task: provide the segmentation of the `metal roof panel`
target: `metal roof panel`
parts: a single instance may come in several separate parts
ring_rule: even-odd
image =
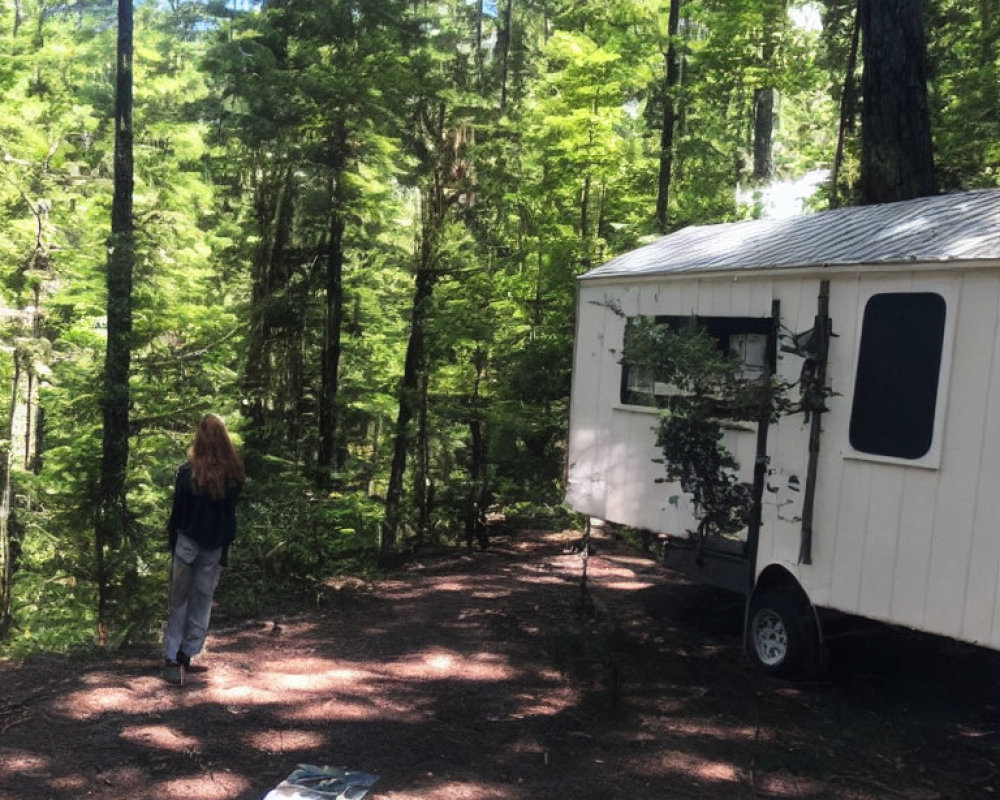
[[[887,204],[851,207],[780,219],[764,219],[684,228],[619,256],[582,275],[581,279],[720,271],[762,270],[829,265],[850,265],[1000,259],[1000,188],[947,194]]]

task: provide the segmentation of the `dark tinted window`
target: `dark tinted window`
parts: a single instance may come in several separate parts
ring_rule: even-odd
[[[867,303],[864,314],[849,436],[852,447],[866,453],[908,459],[918,459],[928,452],[932,443],[946,310],[945,300],[936,293],[887,293],[872,296]]]

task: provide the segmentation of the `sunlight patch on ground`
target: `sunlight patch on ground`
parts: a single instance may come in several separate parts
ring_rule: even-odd
[[[245,684],[228,685],[217,682],[209,692],[211,701],[227,705],[239,706],[262,705],[283,702],[281,694],[257,686]],[[268,676],[267,683],[273,683],[274,676]]]
[[[86,790],[90,782],[88,777],[81,775],[68,775],[50,779],[45,783],[49,786],[61,792],[74,792],[78,796],[84,796]]]
[[[516,718],[543,717],[551,717],[571,709],[581,701],[577,691],[569,689],[548,689],[543,699],[539,699],[532,695],[524,694],[515,695],[515,698],[518,702],[517,710],[509,716]]]
[[[269,753],[285,753],[299,751],[320,749],[327,744],[327,736],[314,731],[296,730],[272,730],[249,735],[245,738],[249,745],[261,751]]]
[[[740,779],[740,774],[736,767],[730,763],[697,756],[693,754],[674,750],[666,750],[659,759],[651,759],[643,763],[639,771],[661,770],[668,773],[678,774],[701,781],[716,783],[737,783]]]
[[[156,797],[166,800],[227,800],[245,792],[250,788],[250,784],[244,777],[224,772],[213,772],[194,777],[177,779],[164,782],[157,787]]]
[[[471,592],[471,596],[477,599],[503,599],[512,596],[513,592],[508,589],[499,589],[497,590],[481,590]]]
[[[134,682],[143,692],[135,691],[126,687],[101,687],[73,692],[64,696],[52,704],[53,710],[69,718],[83,721],[106,713],[127,710],[132,714],[151,713],[169,708],[171,704],[171,694],[163,692],[163,681],[155,677]]]
[[[829,786],[823,782],[804,777],[783,773],[773,773],[775,774],[757,775],[754,784],[758,795],[773,797],[801,798],[811,796],[819,797],[829,790]],[[935,792],[932,796],[936,797],[940,796]],[[907,793],[905,796],[912,796]]]
[[[421,653],[417,653],[392,665],[391,676],[395,679],[410,680],[441,676],[448,676],[465,681],[502,681],[512,679],[516,673],[509,666],[496,660],[481,659],[481,654],[469,657],[453,652],[434,649]]]
[[[433,587],[434,591],[457,592],[465,592],[470,590],[470,586],[465,581],[446,580],[442,580],[435,583]]]
[[[181,733],[166,725],[144,725],[142,726],[128,726],[122,729],[121,734],[122,738],[135,744],[160,749],[181,752],[197,749],[201,743],[199,739]]]
[[[343,688],[345,684],[350,684],[372,679],[372,675],[358,670],[336,669],[311,672],[301,672],[294,665],[287,662],[279,662],[268,667],[269,678],[268,684],[279,689],[307,692],[328,692],[339,688]]]
[[[412,800],[414,791],[419,791],[421,796],[449,798],[447,800],[514,800],[527,796],[522,788],[516,787],[503,788],[476,782],[460,781],[444,781],[436,784],[431,787],[413,787],[413,789],[399,792],[379,792],[378,797],[382,800]]]
[[[773,738],[766,731],[747,726],[741,727],[735,727],[708,722],[691,722],[676,720],[662,720],[648,721],[643,722],[643,728],[682,734],[689,736],[711,737],[723,741],[742,741],[747,742],[756,740],[767,741]]]
[[[334,722],[357,722],[374,721],[416,724],[426,720],[426,714],[417,712],[412,705],[394,704],[387,701],[380,701],[377,706],[372,704],[357,702],[341,698],[337,698],[326,701],[305,702],[298,706],[287,707],[277,713],[281,719],[297,723],[319,722],[328,724]]]
[[[630,591],[637,591],[649,588],[655,585],[653,582],[637,580],[626,581],[622,580],[618,580],[602,583],[602,588],[611,590]]]
[[[7,772],[29,772],[44,771],[48,769],[50,762],[48,758],[26,751],[14,750],[4,751],[0,750],[0,770]]]
[[[525,584],[535,584],[546,585],[565,584],[565,579],[554,575],[531,575],[527,576],[522,576],[518,578],[518,582]]]

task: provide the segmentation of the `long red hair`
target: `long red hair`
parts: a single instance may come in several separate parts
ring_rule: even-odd
[[[197,490],[206,492],[211,498],[218,500],[224,497],[228,483],[242,484],[246,478],[242,461],[232,442],[224,422],[219,416],[211,413],[204,416],[198,426],[194,440],[188,451],[188,459],[191,466],[193,483]]]

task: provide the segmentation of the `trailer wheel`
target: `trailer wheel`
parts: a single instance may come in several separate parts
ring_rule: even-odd
[[[772,676],[789,677],[801,672],[810,661],[813,651],[815,624],[807,604],[787,587],[760,591],[751,600],[748,616],[747,645],[750,656],[758,668]]]

